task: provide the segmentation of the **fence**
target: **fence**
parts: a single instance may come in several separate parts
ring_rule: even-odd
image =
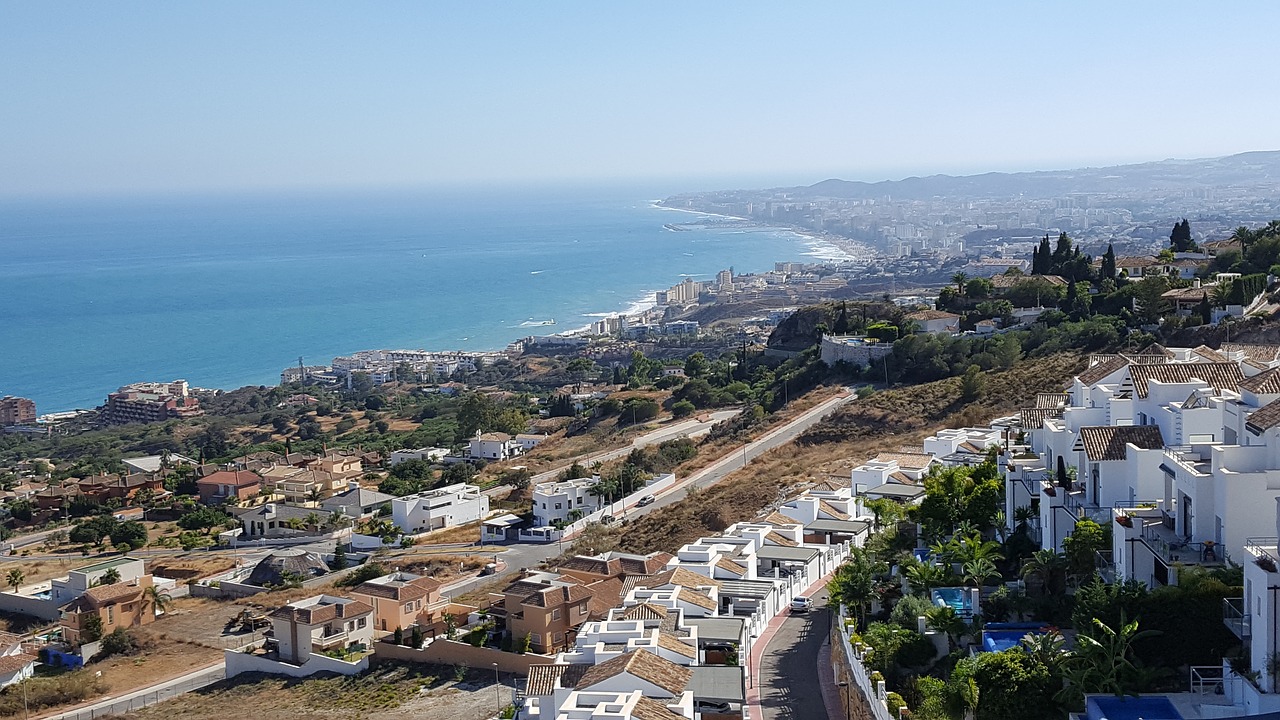
[[[474,647],[466,643],[437,638],[420,650],[383,641],[374,643],[374,653],[376,657],[404,661],[455,665],[464,664],[472,668],[491,668],[495,662],[501,672],[527,677],[530,665],[554,663],[554,656],[529,653],[523,654],[511,653],[488,647]]]
[[[207,687],[224,679],[224,666],[220,665],[163,688],[134,694],[105,703],[48,717],[46,720],[92,720],[130,712],[171,699],[177,696]]]
[[[837,675],[840,681],[849,683],[848,690],[856,688],[862,698],[864,710],[872,720],[899,720],[892,716],[885,702],[886,693],[883,679],[874,683],[862,662],[863,655],[854,649],[845,630],[846,609],[842,606],[838,615],[833,615],[834,620],[831,632],[832,654],[832,661],[837,667]],[[843,699],[852,704],[851,694]],[[853,715],[852,709],[848,709],[849,714]]]

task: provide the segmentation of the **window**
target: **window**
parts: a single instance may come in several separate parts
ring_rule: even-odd
[[[540,633],[530,633],[530,640],[532,645],[540,645],[542,641],[542,637]]]
[[[556,503],[555,504],[555,509],[560,510],[558,509],[562,509],[562,503],[558,502]]]
[[[362,628],[366,627],[367,619],[362,617],[357,620],[357,628]]]
[[[404,606],[404,613],[411,613],[414,609],[414,604],[411,602]]]
[[[565,636],[563,632],[556,632],[554,635],[554,643],[558,645],[564,642],[564,638]]]
[[[114,606],[109,605],[107,608],[107,623],[111,625],[114,621]]]
[[[582,496],[578,496],[576,500],[576,504],[581,506],[584,502],[584,498]]]
[[[562,614],[561,609],[557,608],[553,610],[551,616],[552,620],[558,620],[562,618]]]

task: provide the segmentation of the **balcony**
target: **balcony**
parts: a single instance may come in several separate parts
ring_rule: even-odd
[[[1258,567],[1269,573],[1275,573],[1280,565],[1280,553],[1278,549],[1280,542],[1276,537],[1253,537],[1245,539],[1244,550]]]
[[[1065,494],[1064,505],[1067,510],[1077,521],[1087,519],[1092,520],[1104,526],[1112,520],[1111,508],[1104,508],[1098,505],[1089,503],[1084,489],[1076,489]],[[1078,483],[1075,487],[1080,487]]]
[[[344,630],[329,634],[325,634],[318,638],[313,638],[313,648],[321,650],[328,650],[337,647],[342,647],[348,644],[349,634]]]
[[[1135,521],[1142,520],[1141,538],[1143,542],[1166,566],[1176,563],[1187,565],[1215,566],[1223,564],[1222,551],[1213,541],[1191,542],[1180,536],[1170,527],[1171,523],[1165,512],[1156,510],[1160,514],[1152,519],[1147,512],[1133,516]]]
[[[1244,605],[1244,598],[1223,598],[1223,616],[1224,624],[1241,640],[1247,640],[1251,634],[1250,616]]]

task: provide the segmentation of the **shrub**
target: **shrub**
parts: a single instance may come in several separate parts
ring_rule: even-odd
[[[335,584],[341,587],[354,587],[364,582],[381,576],[387,573],[384,566],[376,562],[368,562],[353,571],[337,581]]]
[[[139,649],[138,643],[131,633],[122,627],[118,627],[102,638],[100,650],[95,659],[100,660],[113,655],[131,655]]]
[[[680,400],[672,405],[672,413],[674,418],[684,418],[690,416],[696,411],[696,407],[692,403],[687,400]]]

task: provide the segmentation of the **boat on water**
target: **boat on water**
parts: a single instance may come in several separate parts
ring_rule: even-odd
[[[556,321],[554,319],[550,319],[541,321],[536,321],[531,319],[521,323],[521,327],[535,327],[552,326],[556,325]]]
[[[684,232],[691,231],[691,229],[687,227],[682,226],[673,224],[664,224],[664,228],[670,231],[677,232]]]

